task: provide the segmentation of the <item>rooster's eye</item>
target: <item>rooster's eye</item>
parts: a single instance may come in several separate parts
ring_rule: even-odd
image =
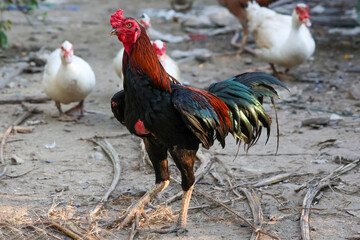
[[[130,28],[131,26],[132,28],[132,23],[128,23],[126,26]]]

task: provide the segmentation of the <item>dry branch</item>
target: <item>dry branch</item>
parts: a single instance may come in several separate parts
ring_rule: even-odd
[[[16,178],[24,176],[33,171],[35,168],[33,168],[21,174],[17,175],[6,175],[7,178]]]
[[[256,187],[260,187],[270,185],[276,183],[277,183],[284,180],[285,179],[295,175],[296,174],[290,173],[284,173],[280,174],[273,176],[267,178],[259,181],[251,186]]]
[[[111,144],[105,139],[100,141],[92,140],[95,143],[101,147],[111,160],[113,164],[114,171],[114,175],[113,180],[108,190],[102,198],[96,207],[91,213],[90,216],[93,218],[99,211],[102,207],[105,201],[107,201],[111,193],[113,192],[117,185],[120,179],[121,168],[120,163],[119,155],[118,154]]]
[[[48,221],[50,222],[46,222],[46,224],[57,229],[69,237],[70,237],[76,240],[84,239],[84,237],[80,236],[72,231],[73,230],[68,229],[65,227],[61,226],[61,224],[54,222]]]
[[[29,127],[25,126],[27,127],[23,126],[14,126],[13,129],[15,133],[31,133],[34,129],[36,127],[31,126]]]
[[[18,96],[20,97],[16,97],[4,98],[0,99],[0,104],[18,104],[23,102],[36,103],[42,103],[52,100],[46,96]]]
[[[311,240],[310,233],[310,215],[311,205],[315,197],[319,192],[322,189],[328,186],[330,186],[332,180],[337,177],[349,171],[354,168],[359,164],[360,160],[360,159],[346,165],[343,165],[339,167],[332,172],[327,176],[319,181],[316,185],[315,187],[310,187],[304,198],[303,203],[303,209],[301,213],[300,223],[302,239],[305,240]]]
[[[257,240],[260,236],[260,231],[262,227],[263,221],[263,213],[261,208],[261,204],[255,193],[252,189],[250,190],[249,190],[245,188],[238,188],[247,198],[252,212],[254,225],[258,230],[253,232],[251,236],[250,240]]]
[[[45,235],[47,235],[53,239],[59,240],[63,240],[62,239],[50,233],[43,229],[32,225],[29,225],[26,227],[34,229],[37,232],[39,232]]]

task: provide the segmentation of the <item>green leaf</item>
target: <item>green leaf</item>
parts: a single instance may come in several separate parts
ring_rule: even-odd
[[[42,20],[43,22],[47,20],[46,19],[48,15],[48,11],[44,11],[46,12],[43,12],[41,16],[42,18]]]
[[[8,21],[7,19],[6,24],[7,29],[11,29],[12,23],[9,19]]]
[[[4,31],[0,30],[0,48],[7,47],[5,48],[9,47],[8,40],[6,35]]]

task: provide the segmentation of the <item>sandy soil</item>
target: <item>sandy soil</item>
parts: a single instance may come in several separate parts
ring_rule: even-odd
[[[121,1],[109,0],[104,2],[80,0],[54,5],[59,8],[71,5],[80,7],[79,11],[61,10],[49,10],[45,23],[36,20],[31,27],[19,12],[6,12],[4,17],[13,20],[13,30],[8,32],[12,48],[0,52],[2,66],[13,66],[8,62],[16,62],[43,47],[49,50],[55,49],[66,39],[74,44],[75,53],[88,61],[96,73],[97,81],[95,89],[86,100],[86,115],[76,123],[58,122],[57,110],[51,101],[39,104],[27,103],[26,106],[35,106],[38,111],[25,121],[24,126],[34,126],[34,130],[27,134],[11,134],[5,147],[4,155],[8,168],[7,176],[0,180],[0,239],[55,239],[54,235],[43,235],[31,226],[35,226],[65,240],[65,235],[45,224],[47,220],[57,221],[68,226],[73,222],[95,238],[97,229],[99,239],[127,239],[131,229],[115,230],[103,230],[103,222],[118,217],[135,200],[151,187],[154,180],[153,171],[141,158],[138,138],[131,136],[125,128],[113,118],[110,108],[110,98],[118,89],[120,83],[112,68],[112,60],[121,45],[115,37],[109,37],[109,17],[118,7],[125,8],[127,16],[139,16],[139,10],[146,8],[169,8],[161,1]],[[335,169],[349,161],[359,159],[360,153],[360,100],[349,97],[349,89],[354,89],[360,82],[359,70],[355,71],[360,65],[359,38],[344,38],[328,35],[325,26],[314,26],[312,32],[318,36],[315,58],[290,71],[296,80],[285,81],[291,92],[280,91],[281,100],[277,100],[280,130],[280,147],[276,157],[276,127],[273,123],[272,134],[266,146],[264,135],[246,156],[241,147],[238,157],[234,160],[237,148],[234,140],[229,136],[225,150],[217,144],[208,151],[202,150],[203,155],[213,160],[213,168],[196,186],[190,207],[203,207],[190,210],[188,216],[188,233],[180,239],[249,239],[253,230],[232,214],[195,191],[204,192],[221,201],[251,222],[253,218],[247,199],[241,193],[239,198],[231,189],[229,183],[249,187],[262,179],[284,173],[294,174],[275,184],[253,188],[260,201],[264,217],[262,230],[283,239],[300,239],[300,217],[302,203],[308,188],[295,192],[301,185],[314,186]],[[311,235],[313,239],[360,239],[360,171],[358,167],[334,179],[330,188],[326,187],[316,199],[310,217]],[[175,49],[207,48],[217,53],[230,53],[214,57],[209,61],[202,63],[193,60],[180,64],[183,79],[198,87],[204,87],[215,81],[223,80],[248,69],[267,65],[255,57],[245,54],[241,58],[235,56],[235,49],[228,44],[232,34],[214,36],[199,41],[177,44],[167,43],[169,52]],[[112,164],[102,150],[90,141],[82,140],[102,135],[112,144],[119,154],[122,169],[120,182],[98,218],[98,226],[89,223],[89,213],[107,190],[112,180]],[[0,89],[2,98],[17,96],[44,96],[41,86],[42,72],[29,74],[25,73],[15,76],[7,86]],[[8,128],[26,109],[19,104],[1,104],[0,108],[1,120],[0,132],[5,133]],[[148,213],[153,229],[166,225],[166,219],[173,221],[181,204],[179,200],[168,205],[169,209],[160,208],[160,215],[156,212]],[[181,190],[180,185],[173,180],[169,187],[153,201],[153,205],[163,207],[166,200]],[[182,33],[179,23],[170,22],[165,24],[155,19],[152,24],[164,32]],[[136,239],[176,239],[176,234],[159,235],[145,232],[136,235]],[[301,126],[304,120],[330,116],[335,119],[321,125]],[[171,160],[170,167],[172,177],[180,179],[179,172]],[[25,161],[19,165],[11,165],[11,158],[14,154]],[[200,0],[194,5],[217,4],[215,0],[208,1]],[[265,108],[274,116],[274,110],[267,101]],[[215,180],[214,173],[219,173],[223,182]],[[271,239],[263,234],[260,239]]]

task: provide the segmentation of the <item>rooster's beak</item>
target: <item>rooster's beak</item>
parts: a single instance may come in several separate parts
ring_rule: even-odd
[[[110,31],[110,35],[112,36],[113,35],[117,35],[118,34],[118,30],[114,28]]]

